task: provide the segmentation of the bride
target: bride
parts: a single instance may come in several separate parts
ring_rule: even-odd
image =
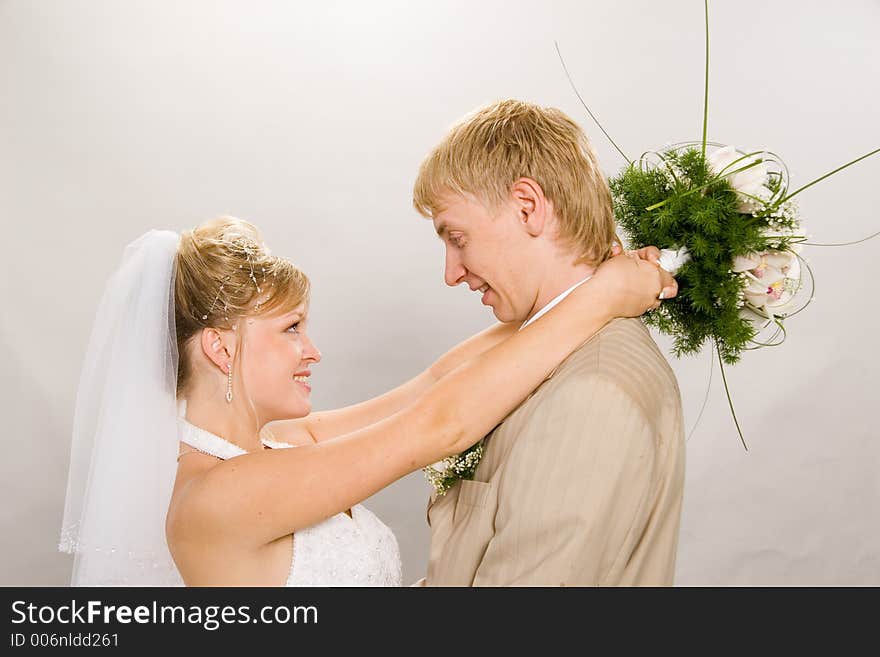
[[[308,335],[309,280],[289,261],[269,254],[253,224],[224,216],[182,234],[152,230],[128,246],[99,307],[78,390],[65,514],[59,549],[76,554],[72,585],[331,585],[401,585],[400,559],[395,536],[360,502],[406,474],[468,448],[486,434],[537,387],[562,360],[616,316],[637,316],[659,304],[658,293],[676,289],[668,274],[634,254],[614,256],[600,266],[593,278],[526,329],[499,324],[454,347],[422,374],[382,396],[354,406],[311,415],[309,376],[322,357]],[[286,441],[280,443],[266,424],[276,422]]]

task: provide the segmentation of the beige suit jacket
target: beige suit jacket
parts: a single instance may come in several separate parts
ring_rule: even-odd
[[[640,319],[619,319],[612,322],[563,362],[535,392],[490,433],[474,480],[459,481],[445,496],[432,495],[428,508],[431,539],[428,573],[416,584],[446,586],[504,586],[671,585],[673,580],[684,486],[685,455],[680,394],[674,374]]]

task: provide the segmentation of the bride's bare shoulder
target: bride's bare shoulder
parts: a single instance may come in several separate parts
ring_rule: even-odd
[[[166,517],[166,537],[169,542],[194,542],[201,544],[208,540],[239,545],[245,548],[258,548],[265,545],[265,537],[257,538],[248,528],[253,522],[252,513],[260,513],[261,505],[246,503],[261,495],[263,487],[260,481],[265,474],[261,463],[253,463],[255,455],[246,455],[233,459],[218,462],[213,457],[199,453],[188,454],[180,461]]]
[[[194,542],[202,545],[206,539],[218,540],[230,533],[231,525],[235,524],[234,513],[230,514],[228,508],[224,514],[224,499],[214,491],[216,476],[215,470],[224,466],[225,462],[218,463],[210,456],[196,452],[186,454],[179,465],[166,518],[166,537],[170,548],[172,543],[179,544]]]
[[[247,485],[242,476],[229,479],[230,472],[219,472],[215,470],[233,470],[228,462],[210,464],[210,457],[195,454],[189,464],[179,467],[166,518],[166,542],[179,571],[188,586],[217,585],[278,585],[289,568],[290,558],[290,539],[267,543],[247,530],[247,523],[236,515],[235,505],[229,505],[228,490],[223,495],[216,489],[219,480],[227,486],[234,485],[237,494],[247,497]]]

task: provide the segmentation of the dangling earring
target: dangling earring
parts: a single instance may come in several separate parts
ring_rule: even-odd
[[[232,367],[231,363],[227,363],[228,373],[228,382],[226,396],[226,402],[231,403],[233,398],[232,391]]]

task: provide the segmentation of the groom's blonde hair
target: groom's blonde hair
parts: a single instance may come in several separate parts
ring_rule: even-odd
[[[480,107],[456,123],[422,163],[414,185],[413,205],[421,215],[430,218],[442,211],[443,196],[447,194],[472,195],[493,212],[509,198],[512,186],[519,178],[526,177],[536,181],[552,204],[558,221],[559,238],[587,262],[594,265],[603,261],[609,256],[615,233],[611,196],[606,179],[599,168],[597,157],[583,130],[559,109],[508,99]]]

